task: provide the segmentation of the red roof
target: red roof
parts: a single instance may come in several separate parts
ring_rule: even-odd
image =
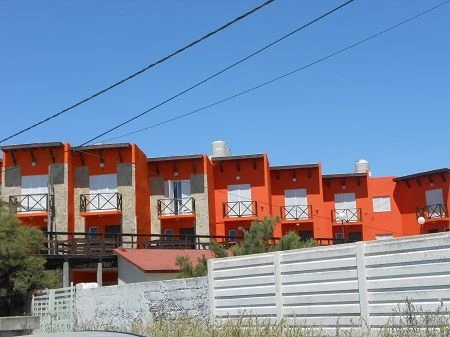
[[[118,248],[114,250],[117,255],[134,265],[138,268],[147,273],[154,272],[178,272],[179,268],[175,263],[177,256],[187,256],[195,266],[197,259],[204,256],[208,259],[214,258],[213,252],[209,250],[179,249],[134,249]]]

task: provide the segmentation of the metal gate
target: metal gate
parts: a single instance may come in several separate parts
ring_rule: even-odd
[[[39,294],[33,295],[31,307],[32,315],[40,317],[40,328],[35,330],[34,333],[67,332],[72,331],[74,326],[74,313],[75,291],[75,286],[56,289],[44,290]]]

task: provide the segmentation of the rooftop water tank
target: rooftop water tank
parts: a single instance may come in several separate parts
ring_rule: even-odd
[[[225,142],[220,140],[218,140],[213,142],[212,143],[212,156],[215,157],[222,157],[227,156],[229,155],[229,151],[227,146]]]
[[[369,163],[367,160],[363,159],[360,159],[355,162],[355,173],[370,173],[370,170]]]

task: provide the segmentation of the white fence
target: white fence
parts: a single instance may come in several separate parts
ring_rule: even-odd
[[[73,330],[74,324],[75,287],[71,287],[46,290],[42,291],[42,294],[38,295],[33,295],[31,309],[33,316],[40,316],[40,328],[35,330],[34,333],[65,332]]]
[[[435,310],[441,305],[450,308],[450,235],[447,233],[405,238],[298,250],[212,260],[208,261],[209,295],[211,317],[215,322],[232,317],[250,316],[277,321],[285,319],[295,324],[319,325],[326,329],[335,328],[338,320],[341,327],[353,327],[360,324],[364,327],[377,328],[386,323],[389,317],[395,315],[395,310],[405,304],[407,298],[426,310]]]

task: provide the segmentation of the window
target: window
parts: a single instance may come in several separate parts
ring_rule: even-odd
[[[170,180],[165,182],[165,198],[167,199],[165,202],[163,214],[169,215],[170,214],[184,214],[193,212],[193,206],[191,196],[190,184],[190,180]]]
[[[441,206],[444,202],[443,201],[443,194],[442,189],[432,189],[434,190],[429,190],[425,192],[426,194],[426,200],[428,216],[430,218],[434,218],[442,216]]]
[[[164,238],[168,240],[173,240],[174,238],[174,230],[172,229],[165,229],[165,232],[164,233],[166,237]]]
[[[228,202],[226,215],[230,217],[247,216],[253,215],[252,203],[251,196],[251,189],[250,184],[240,184],[238,185],[228,185]]]
[[[91,196],[90,197],[89,209],[102,210],[109,210],[117,208],[117,174],[106,174],[104,175],[93,175],[89,177],[89,187]]]
[[[97,226],[96,226],[89,227],[89,231],[88,229],[89,235],[89,239],[94,239],[98,237],[99,232],[99,228]]]
[[[21,196],[18,200],[18,206],[22,212],[24,211],[29,212],[38,211],[42,211],[47,210],[48,194],[48,175],[32,175],[28,176],[23,176],[21,183]]]
[[[346,215],[346,222],[358,222],[358,211],[356,207],[356,202],[355,193],[342,193],[340,194],[335,194],[335,222],[339,222],[337,215],[342,212]]]
[[[376,234],[375,236],[376,240],[389,240],[394,238],[392,233],[387,233],[385,234]]]
[[[237,240],[237,230],[229,230],[228,232],[229,242],[236,242]]]
[[[307,195],[306,189],[290,189],[285,191],[285,218],[289,220],[305,219],[309,218],[308,210],[308,206]]]
[[[373,197],[373,212],[390,212],[391,210],[390,197],[388,196],[376,196],[378,197]]]
[[[344,238],[343,234],[342,232],[338,232],[338,234],[337,232],[335,238],[339,240],[343,240]]]

